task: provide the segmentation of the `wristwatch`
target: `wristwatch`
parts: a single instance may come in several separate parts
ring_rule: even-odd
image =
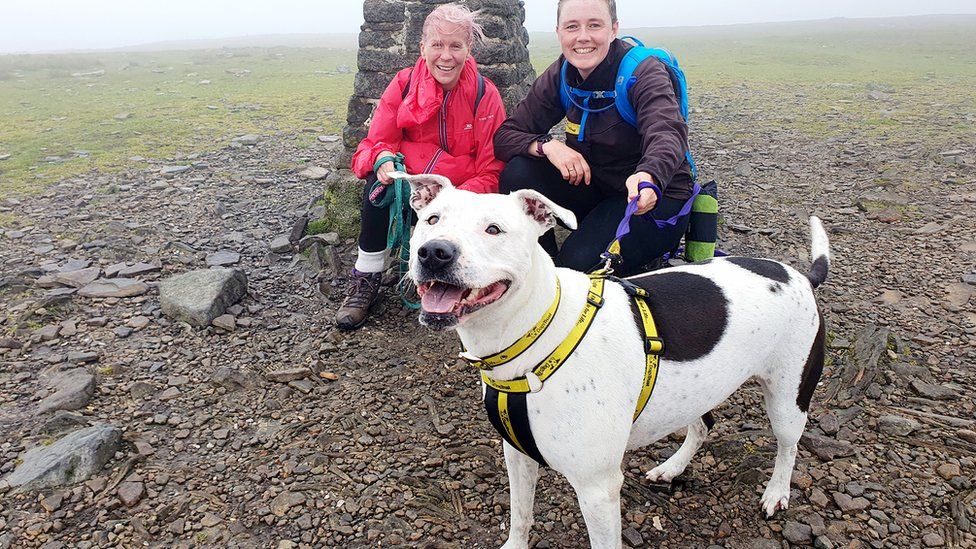
[[[545,157],[546,156],[543,149],[543,145],[553,139],[553,137],[551,134],[547,134],[538,138],[536,141],[536,150],[537,154],[541,157]]]

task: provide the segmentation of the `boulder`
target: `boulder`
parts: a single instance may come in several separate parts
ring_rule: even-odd
[[[35,447],[21,455],[21,464],[4,480],[8,485],[20,491],[25,491],[66,485],[84,481],[100,469],[118,450],[121,439],[121,431],[112,425],[100,424],[88,428],[73,432],[48,446]]]
[[[172,277],[160,283],[160,300],[163,313],[172,318],[183,321],[200,328],[208,327],[214,319],[223,314],[229,306],[235,303],[245,295],[247,290],[247,280],[242,270],[220,268],[216,269],[199,270]]]

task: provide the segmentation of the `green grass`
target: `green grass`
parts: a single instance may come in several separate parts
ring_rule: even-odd
[[[130,157],[164,160],[212,150],[245,133],[293,133],[315,127],[326,133],[338,133],[344,123],[345,109],[355,76],[334,74],[336,67],[354,61],[354,52],[339,50],[317,49],[273,49],[269,50],[200,51],[148,54],[117,53],[93,55],[19,56],[0,57],[0,156],[10,154],[10,158],[0,162],[0,196],[30,192],[48,182],[94,170],[115,171],[128,166],[144,166]],[[73,73],[105,70],[104,76],[72,77]],[[315,135],[301,137],[300,146],[309,148]],[[248,69],[250,74],[235,76],[227,70]],[[128,120],[115,119],[120,113],[130,113]],[[61,161],[44,161],[48,157],[60,157]]]
[[[334,74],[339,65],[355,67],[355,49],[299,48],[248,49],[63,55],[0,56],[0,159],[0,193],[0,198],[37,191],[62,178],[146,166],[132,157],[174,162],[190,154],[214,151],[243,133],[289,134],[298,150],[312,149],[316,133],[338,133],[344,124],[347,101],[353,90],[354,74]],[[692,103],[709,126],[693,128],[722,138],[784,130],[815,137],[886,138],[889,144],[920,141],[952,148],[972,141],[972,114],[976,108],[976,33],[971,33],[976,16],[835,21],[727,27],[629,30],[647,43],[667,47],[677,54],[688,76]],[[553,33],[533,33],[529,53],[538,72],[554,60],[559,52]],[[869,99],[873,88],[892,90],[890,102]],[[75,77],[71,74],[104,69],[104,76]],[[291,162],[265,166],[269,171],[295,168]],[[719,116],[709,117],[717,100],[726,101]],[[239,77],[227,72],[235,68],[252,71]],[[129,119],[117,120],[116,114],[132,113]],[[13,222],[0,214],[0,224]]]

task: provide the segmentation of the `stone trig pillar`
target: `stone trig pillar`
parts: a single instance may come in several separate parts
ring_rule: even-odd
[[[353,94],[349,102],[346,126],[343,131],[343,139],[346,152],[342,161],[346,165],[352,152],[366,135],[366,124],[379,98],[397,71],[414,63],[419,53],[419,43],[424,19],[437,6],[446,2],[442,0],[364,0],[364,21],[359,38],[358,67]],[[523,98],[535,77],[527,51],[528,34],[523,25],[525,14],[523,0],[469,0],[461,2],[473,10],[483,10],[480,20],[488,40],[476,46],[473,52],[481,73],[496,84],[509,111]]]

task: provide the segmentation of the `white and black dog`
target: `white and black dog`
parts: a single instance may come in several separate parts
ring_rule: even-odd
[[[791,475],[811,398],[823,368],[824,325],[812,290],[826,279],[829,261],[828,238],[818,218],[811,218],[813,269],[806,275],[773,260],[730,257],[667,269],[627,279],[648,292],[647,301],[664,343],[654,389],[641,416],[632,421],[644,380],[646,355],[641,325],[631,310],[633,301],[621,284],[606,282],[603,304],[586,334],[558,372],[541,384],[535,379],[523,403],[537,450],[551,468],[563,474],[576,490],[592,547],[621,547],[620,491],[623,480],[621,465],[625,451],[649,444],[687,426],[687,435],[678,452],[645,474],[652,481],[669,481],[683,472],[710,428],[702,418],[750,378],[758,379],[778,448],[773,472],[760,502],[767,516],[788,507]],[[575,215],[533,191],[481,195],[456,189],[443,176],[398,174],[412,184],[411,205],[419,217],[410,244],[410,274],[422,297],[421,322],[433,329],[456,329],[468,356],[488,357],[523,337],[553,305],[558,286],[562,297],[547,329],[516,358],[486,372],[492,380],[510,380],[525,376],[568,336],[583,312],[592,280],[582,273],[557,267],[536,240],[559,221],[574,229]],[[506,442],[504,448],[511,493],[511,527],[506,547],[527,547],[533,516],[533,500],[540,464]]]

